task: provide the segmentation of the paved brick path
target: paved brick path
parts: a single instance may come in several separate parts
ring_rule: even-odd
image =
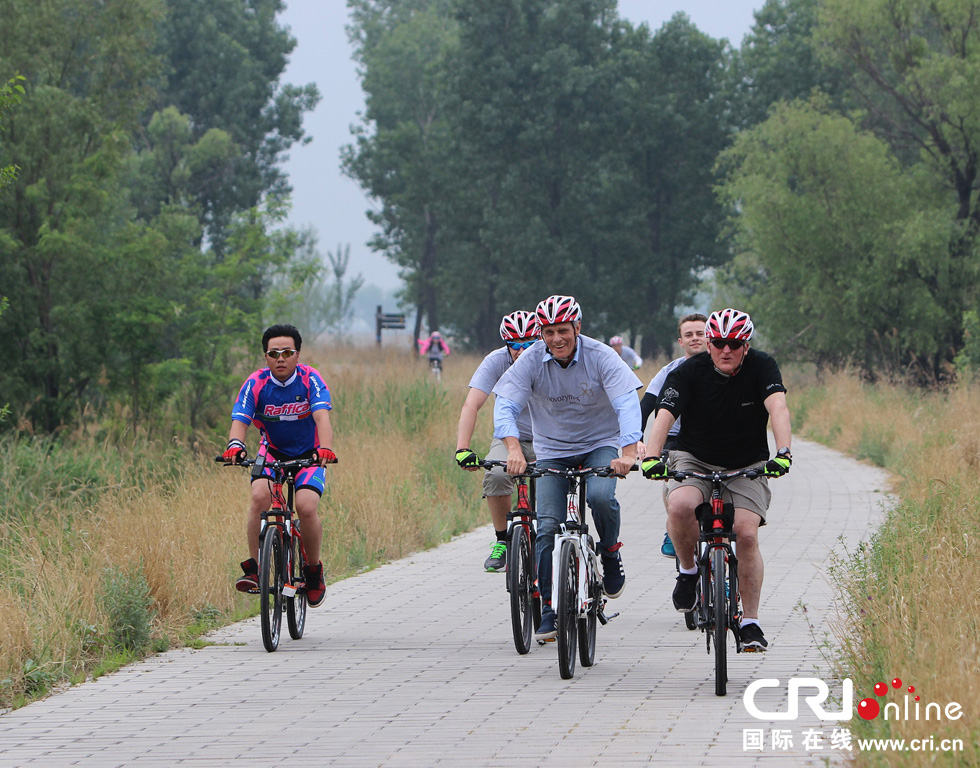
[[[201,650],[174,650],[0,717],[0,766],[621,766],[621,765],[823,765],[824,755],[838,762],[844,753],[830,748],[828,726],[801,719],[790,723],[756,722],[745,712],[741,695],[749,682],[763,677],[831,677],[819,644],[827,638],[833,613],[826,564],[841,535],[851,544],[866,536],[880,518],[885,477],[830,450],[798,440],[794,447],[796,466],[789,476],[772,483],[773,505],[761,541],[766,558],[762,624],[772,645],[768,654],[730,654],[729,696],[720,699],[713,694],[712,663],[700,634],[683,628],[683,618],[669,607],[674,564],[658,555],[664,522],[659,486],[634,475],[619,484],[624,509],[623,554],[629,582],[622,598],[609,604],[623,614],[598,631],[597,663],[566,682],[558,674],[555,645],[535,646],[527,656],[517,656],[511,638],[504,579],[479,570],[490,541],[489,528],[331,586],[324,607],[309,612],[306,637],[301,642],[285,638],[275,655],[263,651],[257,620],[250,620],[211,635],[214,645]],[[788,752],[773,750],[769,742],[773,727],[790,730],[795,745]],[[764,729],[766,744],[762,752],[743,749],[743,729]],[[822,750],[804,749],[803,729],[827,728]],[[773,711],[780,706],[776,699],[763,700]]]

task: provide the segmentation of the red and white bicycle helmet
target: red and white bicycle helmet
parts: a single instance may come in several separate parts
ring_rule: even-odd
[[[522,310],[518,310],[503,316],[499,330],[502,341],[516,341],[540,337],[540,331],[535,313]]]
[[[542,301],[537,305],[536,314],[540,326],[553,325],[568,322],[577,322],[581,320],[582,312],[578,303],[572,296],[554,295]]]
[[[754,326],[750,317],[747,313],[731,308],[727,308],[720,311],[712,312],[705,325],[705,335],[707,339],[735,339],[747,342],[751,339],[754,331]]]
[[[614,336],[609,339],[608,346],[613,346],[618,344],[622,344],[625,342],[621,336]]]

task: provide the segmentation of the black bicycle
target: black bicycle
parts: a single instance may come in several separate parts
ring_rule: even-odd
[[[304,569],[308,562],[298,518],[293,508],[296,475],[300,470],[318,465],[318,458],[309,458],[284,461],[274,460],[263,454],[254,460],[241,460],[237,466],[250,467],[253,478],[267,477],[272,493],[272,504],[270,509],[261,513],[258,567],[259,575],[260,621],[263,644],[268,653],[277,650],[280,641],[282,612],[285,606],[289,636],[294,639],[301,639],[304,633],[307,609],[305,574]],[[272,477],[264,475],[265,468],[271,470]],[[223,461],[223,457],[218,456],[215,461]],[[225,466],[234,466],[225,461]]]
[[[710,481],[712,490],[710,501],[701,504],[695,509],[700,531],[696,560],[699,576],[696,586],[697,602],[694,610],[685,614],[687,627],[699,629],[705,634],[707,653],[711,654],[714,646],[715,666],[715,693],[719,696],[726,696],[728,679],[727,666],[727,636],[729,629],[735,640],[736,653],[755,651],[742,645],[740,630],[742,614],[738,584],[738,567],[735,544],[734,521],[734,504],[724,501],[724,492],[728,482],[740,477],[756,478],[765,476],[762,467],[729,471],[696,472],[667,469],[666,478],[681,480],[695,478]]]
[[[508,529],[507,566],[506,586],[510,596],[511,619],[514,641],[517,652],[523,655],[529,652],[534,631],[539,627],[541,619],[541,601],[537,586],[537,574],[535,552],[536,533],[534,504],[535,496],[535,479],[541,475],[531,463],[523,474],[513,476],[517,490],[517,505],[507,513]],[[482,468],[506,467],[507,462],[498,460],[484,460],[479,463]]]

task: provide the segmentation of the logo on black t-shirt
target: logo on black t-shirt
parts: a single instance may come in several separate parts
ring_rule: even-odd
[[[664,390],[661,394],[661,401],[664,406],[675,406],[675,399],[679,396],[679,392],[671,387]]]

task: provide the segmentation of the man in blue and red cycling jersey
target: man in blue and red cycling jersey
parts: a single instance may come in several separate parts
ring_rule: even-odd
[[[247,456],[245,437],[249,424],[254,424],[261,433],[260,455],[267,454],[278,461],[317,456],[320,465],[301,470],[296,477],[295,507],[299,517],[308,563],[305,570],[307,601],[312,608],[321,604],[326,593],[320,558],[322,527],[317,514],[317,506],[325,484],[324,466],[337,460],[332,448],[333,437],[329,414],[332,408],[329,391],[318,371],[312,367],[298,362],[303,338],[293,325],[273,325],[264,331],[262,343],[268,367],[259,369],[246,379],[234,404],[228,446],[223,456],[226,461],[237,463]],[[253,478],[246,531],[250,558],[240,564],[244,573],[235,584],[239,591],[248,592],[258,588],[258,556],[261,513],[271,507],[271,484],[264,478],[272,473],[267,469],[264,477]]]

